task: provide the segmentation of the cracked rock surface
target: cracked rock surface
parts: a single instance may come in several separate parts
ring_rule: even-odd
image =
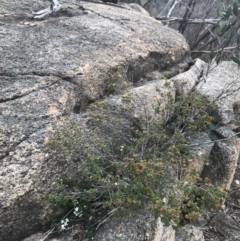
[[[68,1],[68,5],[64,5],[62,10],[42,21],[37,21],[29,18],[31,12],[44,8],[49,3],[42,1],[22,0],[14,1],[2,0],[0,14],[0,154],[1,163],[0,176],[0,234],[1,240],[18,241],[35,232],[51,218],[53,213],[44,201],[44,196],[51,191],[57,179],[67,171],[74,169],[74,165],[67,168],[65,163],[52,163],[49,159],[46,144],[51,133],[66,122],[70,115],[76,115],[73,111],[78,104],[92,102],[104,97],[107,87],[107,82],[118,66],[128,66],[128,74],[134,82],[138,82],[143,75],[156,70],[160,72],[168,71],[172,76],[185,70],[191,60],[189,53],[189,48],[183,36],[143,13],[135,11],[128,7],[116,7],[105,4],[90,3],[78,1]]]
[[[225,93],[228,89],[231,94],[222,99],[217,99],[218,110],[215,114],[216,122],[216,128],[211,131],[212,133],[203,132],[192,139],[192,146],[199,157],[208,155],[209,159],[207,163],[200,157],[197,163],[197,169],[203,170],[203,176],[208,177],[214,183],[224,183],[227,189],[232,182],[231,191],[231,199],[226,202],[227,207],[224,212],[214,213],[205,210],[203,216],[198,219],[195,223],[198,227],[191,225],[186,225],[176,230],[164,227],[160,219],[156,219],[148,212],[136,212],[127,218],[119,219],[110,218],[97,232],[95,238],[102,241],[104,240],[108,241],[112,240],[127,241],[132,240],[147,241],[188,241],[236,241],[240,239],[239,224],[240,217],[239,212],[239,188],[240,172],[237,164],[239,157],[239,113],[238,104],[240,100],[239,95],[238,66],[231,62],[223,62],[218,66],[210,71],[203,86],[200,82],[198,92],[215,100],[221,93]],[[166,89],[164,82],[160,75],[151,73],[153,80],[142,86],[130,90],[132,93],[133,98],[139,96],[143,97],[144,102],[139,102],[137,98],[133,101],[137,106],[137,111],[136,115],[141,114],[142,103],[147,107],[148,112],[151,108],[149,104],[161,97],[156,94],[156,88],[166,92],[174,96],[169,85]],[[176,76],[171,79],[177,88],[177,92],[187,93],[195,84],[204,68],[205,63],[198,59],[192,67],[187,71]],[[63,241],[72,240],[83,232],[80,226],[76,226],[69,230],[65,233],[58,236],[49,237],[48,241]],[[123,108],[122,113],[126,113],[130,109],[124,109],[121,101],[121,95],[116,96],[111,96],[105,99],[112,107],[119,107],[118,111]],[[24,240],[25,241],[37,241],[45,238],[49,234],[45,233],[38,233]],[[79,123],[84,122],[83,116],[79,115],[80,119]],[[235,180],[232,184],[233,177],[236,170]],[[167,100],[162,99],[158,99],[162,103]],[[229,114],[227,121],[225,112]],[[214,151],[219,155],[212,155]]]

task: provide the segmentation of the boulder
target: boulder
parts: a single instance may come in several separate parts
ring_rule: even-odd
[[[31,11],[43,9],[48,3],[41,1],[20,0],[16,2],[6,1],[1,2],[0,23],[0,81],[1,85],[0,96],[0,156],[1,160],[0,179],[0,199],[1,203],[0,214],[0,236],[2,240],[18,241],[37,231],[56,214],[45,202],[45,196],[54,189],[57,181],[63,174],[74,169],[74,164],[70,165],[62,160],[58,162],[51,162],[46,144],[51,133],[73,117],[80,120],[85,120],[82,106],[100,99],[112,93],[110,88],[112,77],[117,71],[119,67],[125,67],[127,79],[134,85],[150,72],[157,70],[162,73],[166,71],[172,76],[185,70],[191,61],[188,46],[183,36],[147,15],[124,6],[114,6],[107,4],[76,1],[68,1],[68,5],[64,5],[61,11],[48,17],[42,21],[37,21],[29,18]]]
[[[224,184],[226,189],[229,189],[231,185],[237,166],[240,150],[239,146],[240,142],[238,134],[239,130],[239,113],[238,108],[240,100],[239,66],[235,63],[230,61],[225,61],[216,66],[212,64],[206,76],[203,76],[204,80],[198,87],[199,93],[203,94],[213,100],[217,107],[217,111],[213,113],[214,121],[215,124],[209,134],[214,143],[214,147],[210,156],[210,161],[206,165],[203,172],[203,177],[209,179],[215,184]]]
[[[204,167],[203,176],[207,176],[213,183],[225,183],[227,188],[231,181],[236,168],[235,164],[238,157],[238,137],[234,131],[234,127],[236,128],[237,123],[233,118],[232,125],[219,126],[210,132],[203,132],[192,138],[192,146],[199,157],[197,165],[197,169],[201,172]],[[116,219],[112,218],[104,223],[103,227],[98,230],[95,236],[96,240],[152,240],[156,241],[189,240],[204,240],[203,233],[200,228],[191,225],[187,225],[174,231],[171,227],[167,228],[163,226],[161,219],[153,217],[149,211],[143,211],[134,212],[131,216],[121,219]],[[170,86],[164,85],[170,80],[158,79],[153,80],[157,76],[163,76],[154,72],[147,76],[152,76],[152,80],[148,82],[143,86],[127,89],[123,95],[109,96],[102,102],[106,103],[119,113],[127,113],[135,116],[139,116],[147,111],[151,116],[152,103],[158,99],[163,105],[163,109],[167,100],[158,95],[155,88],[160,88],[164,93],[165,98],[169,92],[174,98],[174,89]],[[176,87],[176,93],[186,93],[194,87],[199,80],[201,69],[199,64],[201,61],[197,60],[195,64],[187,71],[176,76],[171,79]],[[225,235],[230,239],[229,235],[234,239],[238,232],[239,228],[236,223],[229,227],[230,216],[220,213],[211,219],[211,224],[221,233]],[[75,236],[79,237],[83,234],[81,226],[76,226],[66,233],[48,239],[48,240],[55,241],[71,240]],[[206,226],[212,215],[206,210],[206,214],[193,222],[201,227]],[[40,233],[30,237],[23,241],[36,241],[46,237],[48,233]],[[121,100],[131,94],[135,109],[128,105],[124,105]],[[87,112],[77,117],[79,123],[88,122]],[[218,113],[222,113],[221,107],[224,108],[228,103],[224,105],[218,105]],[[206,164],[201,157],[209,155],[209,160]],[[220,156],[212,156],[213,152],[218,153]],[[235,78],[227,80],[231,83]],[[222,89],[220,83],[218,88]],[[215,92],[208,91],[207,94]],[[208,96],[205,92],[201,94]],[[200,87],[198,91],[203,90]],[[233,233],[231,230],[237,230]],[[213,83],[216,80],[212,79]],[[183,81],[183,86],[180,82]],[[64,166],[67,170],[67,165]]]
[[[199,73],[202,72],[202,76],[200,75],[199,81],[187,81],[187,84],[183,85],[185,73],[183,73],[173,78],[177,84],[178,89],[184,93],[188,91],[197,84],[197,92],[211,99],[217,105],[217,111],[211,114],[214,118],[214,121],[210,131],[207,132],[210,140],[201,140],[203,141],[193,143],[192,146],[196,148],[198,143],[212,146],[208,161],[205,164],[203,168],[202,175],[203,180],[208,180],[215,185],[223,185],[227,190],[231,188],[231,185],[238,167],[240,141],[239,136],[239,111],[240,93],[239,70],[239,66],[235,63],[228,61],[224,61],[217,65],[207,65],[202,62],[202,68],[198,65]],[[223,204],[223,210],[227,213],[220,212],[213,217],[210,223],[220,234],[220,239],[223,234],[225,240],[239,240],[239,232],[240,228],[239,224],[232,219],[233,213],[237,213],[238,206],[233,206],[228,212],[228,207],[225,211]],[[236,188],[231,192],[236,194],[236,201],[232,196],[228,202],[231,203],[238,203],[238,192]],[[205,224],[209,220],[211,215],[203,219]],[[218,238],[216,237],[216,233],[212,232],[210,236]],[[180,75],[184,78],[179,78]],[[202,61],[197,60],[198,63]]]
[[[120,220],[118,219],[113,219],[109,222],[108,222],[101,228],[99,230],[93,240],[110,241],[114,240],[119,241],[127,241],[131,240],[138,241],[175,241],[175,230],[170,227],[164,227],[162,223],[160,218],[156,219],[148,210],[142,211],[135,213],[129,217]],[[48,232],[44,233],[38,233],[30,236],[22,241],[38,241],[42,240],[53,241],[70,241],[78,238],[81,240],[87,241],[87,239],[84,239],[83,236],[84,231],[80,228],[82,227],[78,225],[60,234],[50,235],[50,237]],[[193,241],[203,241],[197,239]]]
[[[178,229],[176,233],[176,237],[175,241],[202,241],[206,240],[204,238],[203,231],[199,228],[192,225],[186,225]]]
[[[237,222],[230,216],[225,213],[221,212],[220,212],[216,214],[211,221],[212,226],[220,233],[225,237],[225,240],[234,241],[239,240],[240,238],[240,227],[238,222]]]
[[[216,64],[208,65],[203,61],[196,58],[195,63],[190,69],[190,70],[170,78],[175,84],[177,94],[187,94],[190,90],[196,89],[198,93],[211,99],[217,107],[217,111],[211,113],[214,119],[211,129],[208,133],[210,140],[203,140],[192,144],[192,147],[198,148],[198,143],[212,147],[208,162],[205,165],[202,175],[204,179],[208,179],[215,184],[224,184],[225,188],[229,190],[233,179],[237,165],[239,156],[239,140],[238,136],[239,128],[239,109],[240,93],[239,68],[236,63],[229,61],[224,61],[217,65]]]
[[[111,222],[107,222],[96,234],[95,239],[97,240],[108,241],[113,240],[120,241],[137,240],[142,241],[147,240],[151,240],[154,236],[155,230],[154,230],[156,226],[159,227],[159,226],[156,222],[156,218],[149,211],[149,210],[144,211],[146,212],[141,212],[135,213],[128,217],[121,220],[116,219],[112,219]],[[161,236],[163,232],[163,225],[161,231]]]

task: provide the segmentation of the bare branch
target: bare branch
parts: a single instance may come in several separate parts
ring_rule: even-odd
[[[183,17],[183,19],[189,19],[191,16],[194,10],[196,4],[195,0],[190,0],[189,4],[186,5],[186,9],[185,13]],[[181,22],[178,28],[179,32],[182,33],[183,33],[186,27],[186,23],[182,22]]]
[[[173,5],[169,11],[167,15],[167,17],[170,17],[172,13],[172,12],[178,3],[182,1],[180,0],[175,0],[174,4]]]
[[[239,49],[240,49],[240,45],[235,46],[229,47],[218,49],[219,50],[214,50],[215,53],[222,52],[222,51],[226,51],[226,52],[230,50]],[[190,52],[194,53],[211,53],[211,51],[196,50]]]
[[[161,21],[164,22],[182,22],[188,24],[200,24],[204,23],[207,24],[211,24],[215,25],[221,20],[219,19],[188,19],[173,17],[157,17],[156,19]]]

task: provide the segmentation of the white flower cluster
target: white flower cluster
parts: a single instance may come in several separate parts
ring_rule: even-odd
[[[162,201],[163,201],[164,204],[168,204],[166,203],[168,202],[165,196]]]
[[[67,227],[69,223],[69,219],[67,218],[63,219],[61,221],[61,231],[66,230]],[[79,207],[75,207],[73,213],[76,217],[81,217],[82,215],[82,211],[79,210]],[[86,208],[86,206],[83,207]]]
[[[79,211],[79,207],[75,207],[74,210],[74,212],[73,212],[75,216],[80,217],[82,216],[82,211]]]
[[[65,230],[68,225],[69,219],[67,218],[62,220],[61,221],[61,231]]]
[[[120,151],[123,152],[124,148],[124,146],[120,146]]]

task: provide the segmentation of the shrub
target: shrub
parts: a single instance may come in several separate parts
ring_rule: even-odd
[[[160,103],[153,107],[155,111],[154,117],[142,118],[136,118],[130,117],[126,123],[126,115],[111,108],[106,102],[96,103],[91,106],[89,110],[91,130],[86,133],[77,123],[71,123],[69,127],[55,133],[49,145],[54,157],[59,159],[70,158],[79,164],[76,170],[71,176],[62,178],[60,188],[57,192],[49,197],[54,204],[71,203],[71,207],[77,207],[86,217],[92,216],[91,226],[101,224],[106,216],[114,215],[119,217],[130,214],[132,210],[148,205],[156,215],[160,215],[165,225],[177,226],[183,222],[187,222],[201,214],[203,206],[215,208],[221,204],[226,193],[221,187],[216,187],[206,183],[201,183],[200,174],[201,170],[197,164],[200,157],[190,148],[191,136],[195,135],[209,126],[213,118],[208,114],[214,107],[210,100],[193,92],[187,96],[179,96],[174,100],[170,97],[164,113],[160,113]],[[165,116],[165,121],[160,122],[157,116]],[[126,104],[131,103],[131,98],[126,102],[125,97],[121,100]]]

